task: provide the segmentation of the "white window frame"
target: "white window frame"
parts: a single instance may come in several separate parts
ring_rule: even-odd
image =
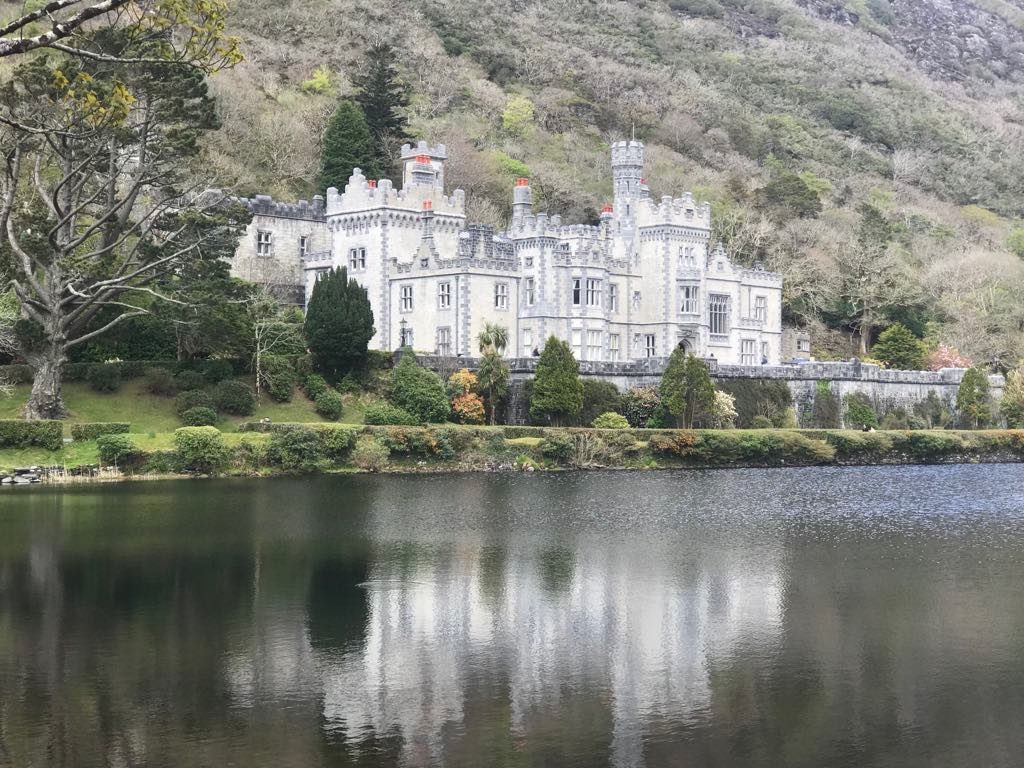
[[[274,250],[274,245],[273,232],[269,230],[257,230],[256,235],[256,255],[262,257],[269,257],[273,256]]]
[[[571,296],[572,306],[580,306],[583,299],[582,282],[582,278],[572,278],[572,291]]]
[[[681,314],[699,314],[699,286],[695,284],[685,284],[680,286],[681,294],[681,303],[680,310]]]
[[[760,344],[760,350],[762,359],[767,359],[769,356],[769,343],[766,341],[762,341]]]
[[[645,334],[645,357],[650,358],[656,357],[656,334]]]
[[[309,252],[309,242],[310,238],[306,235],[301,235],[299,238],[299,253],[300,259],[305,259]]]
[[[506,282],[496,282],[494,285],[494,303],[495,309],[503,311],[508,310],[509,304],[509,284]]]
[[[761,295],[755,296],[754,313],[754,319],[763,322],[767,322],[767,296]]]
[[[727,294],[708,294],[708,321],[709,333],[713,336],[727,336],[731,327],[731,297]]]
[[[609,283],[608,300],[608,308],[610,313],[617,313],[619,304],[618,283]]]
[[[451,328],[447,326],[437,327],[436,334],[436,347],[438,356],[450,356],[452,351],[452,343]]]
[[[365,247],[349,248],[349,272],[358,272],[365,271],[366,267],[366,251]]]
[[[535,278],[531,277],[527,277],[524,281],[524,301],[526,306],[534,306],[536,298],[535,285]]]
[[[412,312],[414,307],[414,290],[411,284],[400,285],[400,312],[405,313]]]
[[[602,331],[598,330],[588,330],[586,333],[586,348],[587,360],[600,360],[602,356]]]
[[[522,346],[526,356],[530,356],[531,353],[534,346],[533,334],[531,328],[524,328],[522,332],[523,333],[522,340]]]
[[[756,364],[756,341],[753,339],[741,339],[740,348],[740,359],[741,365],[751,366]]]
[[[680,248],[679,256],[681,265],[685,267],[696,267],[695,250],[695,246],[684,246]]]
[[[609,334],[608,339],[608,360],[616,363],[619,359],[620,353],[620,334],[614,333],[616,334]]]
[[[588,278],[586,281],[586,301],[588,307],[601,307],[602,283],[600,279]]]
[[[582,329],[571,329],[571,344],[573,353],[577,360],[583,359],[583,333]]]
[[[443,281],[438,283],[438,309],[449,309],[451,306],[451,281]]]

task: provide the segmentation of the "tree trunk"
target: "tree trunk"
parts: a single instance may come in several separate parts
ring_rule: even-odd
[[[24,409],[25,418],[31,420],[54,419],[62,419],[68,414],[62,397],[61,378],[61,368],[66,359],[64,345],[58,341],[48,339],[44,348],[24,355],[33,373],[33,383],[30,397]]]

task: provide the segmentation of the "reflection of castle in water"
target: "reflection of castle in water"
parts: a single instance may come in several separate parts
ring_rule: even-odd
[[[493,549],[476,540],[428,545],[429,552],[379,551],[370,567],[364,639],[341,646],[313,642],[299,615],[269,617],[261,646],[237,656],[228,664],[231,689],[240,700],[289,698],[322,686],[323,727],[339,732],[351,745],[365,734],[401,733],[405,765],[443,763],[446,740],[474,715],[471,689],[479,676],[498,676],[507,693],[508,725],[513,741],[525,738],[532,725],[561,714],[574,698],[589,696],[601,715],[616,766],[640,765],[644,735],[660,722],[695,722],[707,717],[712,703],[711,675],[750,648],[775,648],[781,626],[782,589],[778,551],[715,550],[713,555],[678,548],[651,556],[649,542],[642,548],[609,541],[574,542],[571,550],[517,538]]]

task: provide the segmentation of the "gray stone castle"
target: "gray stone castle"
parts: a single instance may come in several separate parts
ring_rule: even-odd
[[[777,364],[782,354],[781,277],[757,267],[750,269],[732,263],[723,248],[711,246],[710,206],[686,195],[653,199],[644,180],[644,146],[636,140],[611,145],[613,202],[603,208],[598,226],[563,225],[559,217],[534,212],[529,179],[517,179],[512,189],[512,219],[506,232],[466,221],[464,191],[445,192],[446,147],[424,143],[402,147],[403,179],[399,189],[389,180],[366,179],[357,168],[342,191],[330,188],[325,199],[284,205],[262,195],[245,201],[254,217],[232,263],[234,275],[292,292],[300,303],[309,297],[318,274],[339,265],[368,289],[377,328],[370,348],[390,351],[407,344],[419,352],[443,356],[470,356],[476,353],[478,332],[489,322],[508,328],[512,357],[531,357],[551,334],[569,343],[579,361],[623,363],[668,356],[676,346],[727,365]]]

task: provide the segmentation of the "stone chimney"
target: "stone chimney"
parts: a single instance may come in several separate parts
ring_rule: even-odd
[[[512,219],[514,225],[521,223],[525,216],[532,214],[532,191],[529,183],[529,179],[520,177],[515,180],[513,190],[513,212]]]

